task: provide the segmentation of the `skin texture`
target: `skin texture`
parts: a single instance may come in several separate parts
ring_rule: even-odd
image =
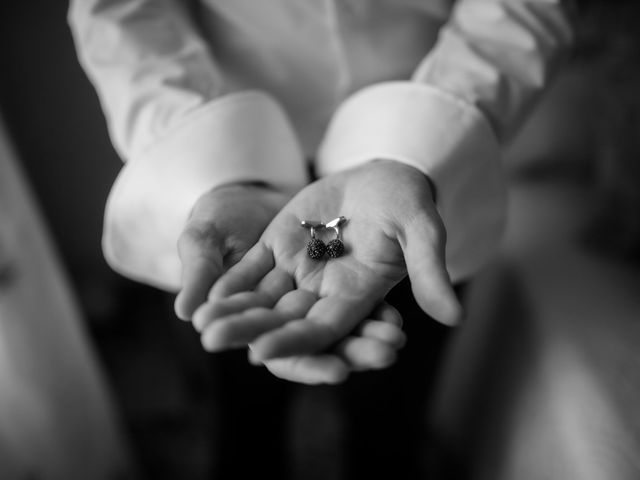
[[[350,370],[386,366],[395,359],[395,336],[382,349],[380,340],[362,337],[345,347],[364,320],[386,324],[386,328],[399,323],[397,319],[388,321],[398,313],[382,302],[389,291],[408,275],[415,298],[422,309],[436,320],[448,325],[456,324],[463,313],[450,283],[444,262],[445,231],[436,209],[428,179],[417,169],[392,161],[380,160],[324,178],[307,186],[288,202],[272,220],[258,241],[242,259],[221,275],[209,292],[207,301],[196,310],[192,320],[201,332],[203,347],[212,352],[249,344],[251,362],[265,364],[274,374],[283,378],[302,380],[306,364],[328,373],[321,381],[333,383],[341,381]],[[307,255],[308,232],[299,226],[301,219],[332,219],[344,215],[349,220],[342,229],[346,252],[338,259],[311,260]],[[355,359],[343,357],[348,350]],[[333,351],[330,359],[324,356]]]

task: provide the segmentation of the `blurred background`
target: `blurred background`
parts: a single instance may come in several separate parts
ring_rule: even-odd
[[[448,380],[444,380],[435,424],[448,444],[484,472],[500,472],[504,479],[543,478],[539,466],[551,455],[544,478],[640,478],[639,428],[636,340],[640,340],[640,292],[637,270],[640,253],[640,53],[638,38],[640,8],[632,2],[582,2],[576,51],[549,95],[505,155],[512,188],[511,219],[503,254],[480,278],[467,297],[473,328],[463,329],[451,348]],[[0,111],[5,131],[2,150],[14,164],[0,171],[4,196],[0,196],[0,230],[7,230],[12,212],[37,219],[31,231],[45,236],[56,280],[70,287],[62,308],[54,299],[50,308],[67,310],[76,321],[63,327],[78,332],[73,356],[62,343],[59,351],[69,353],[69,373],[88,377],[79,398],[56,397],[65,415],[87,402],[96,407],[85,412],[87,425],[68,441],[80,446],[86,438],[94,438],[96,473],[61,474],[65,467],[39,456],[48,446],[33,447],[39,426],[21,444],[0,433],[0,478],[206,478],[211,465],[212,383],[196,334],[173,316],[171,295],[129,281],[112,272],[103,261],[100,245],[104,201],[121,164],[110,143],[96,96],[77,61],[66,19],[67,2],[56,0],[0,3]],[[316,446],[332,436],[333,416],[316,417],[316,438],[299,435],[300,478],[336,478],[338,452]],[[13,275],[0,259],[0,296],[2,331],[7,330],[11,303],[1,289],[12,289]],[[8,171],[17,192],[34,203],[32,210],[11,210]],[[302,396],[297,404],[300,411],[331,403],[324,396]],[[0,386],[0,417],[8,414],[10,384]],[[487,381],[481,395],[467,379],[488,376],[505,382]],[[31,284],[21,301],[47,296]],[[92,366],[90,370],[74,374],[74,359]],[[61,389],[73,388],[74,382],[48,378]],[[55,327],[55,310],[41,311]],[[551,428],[557,443],[543,445],[549,434]],[[11,239],[0,254],[11,257]],[[607,447],[586,440],[605,437]],[[520,380],[527,372],[532,383],[522,387]],[[484,442],[481,432],[491,431],[492,442]],[[33,458],[18,453],[32,447]],[[532,414],[532,401],[544,409]],[[50,425],[45,435],[63,427]],[[497,338],[508,341],[492,349]],[[0,431],[8,424],[0,418]],[[513,318],[521,319],[514,331]]]
[[[58,463],[77,464],[77,470],[69,470],[34,455],[47,447],[45,440],[40,447],[33,437],[48,436],[48,442],[61,441],[53,426],[43,426],[11,450],[22,449],[29,453],[26,459],[19,455],[16,477],[9,476],[10,459],[0,453],[0,478],[127,478],[135,463],[150,478],[198,478],[207,469],[208,440],[201,437],[209,432],[210,407],[197,410],[207,388],[205,374],[191,370],[205,368],[204,353],[193,330],[173,315],[173,296],[125,279],[109,270],[101,254],[102,220],[106,196],[122,164],[111,146],[95,92],[79,67],[66,18],[67,1],[42,1],[30,2],[2,2],[0,9],[0,113],[5,131],[2,151],[19,171],[1,170],[0,230],[7,231],[22,219],[36,214],[38,225],[25,231],[15,246],[8,240],[0,250],[0,256],[11,256],[15,250],[29,250],[28,236],[44,234],[49,245],[42,246],[57,262],[53,281],[67,284],[71,291],[73,307],[60,307],[58,299],[50,299],[31,281],[25,293],[17,300],[7,294],[0,297],[2,323],[7,321],[23,303],[44,303],[37,315],[47,315],[46,322],[57,325],[57,316],[71,316],[73,321],[52,336],[82,336],[70,345],[88,345],[69,357],[70,362],[89,362],[95,366],[87,375],[97,376],[102,385],[94,385],[91,380],[55,378],[56,383],[78,388],[77,403],[92,402],[98,405],[92,412],[74,414],[74,405],[55,395],[48,400],[61,405],[49,415],[59,414],[68,423],[87,423],[87,429],[67,441],[77,449],[77,454]],[[83,459],[81,445],[92,439],[97,464],[92,474],[85,470],[93,457]],[[69,351],[69,345],[63,344],[42,357],[55,363]],[[11,209],[24,195],[34,202],[34,210]],[[75,375],[76,371],[52,368],[51,375]],[[24,182],[11,191],[16,194],[9,199],[8,182]],[[96,392],[111,396],[108,403],[96,399]],[[118,421],[115,434],[104,424]],[[46,348],[47,338],[43,338],[33,348]],[[0,417],[7,417],[8,408],[5,400]],[[34,277],[46,267],[34,266]],[[0,386],[0,392],[15,387],[11,384]],[[114,464],[99,472],[107,460]],[[97,415],[104,417],[102,421],[91,420]]]

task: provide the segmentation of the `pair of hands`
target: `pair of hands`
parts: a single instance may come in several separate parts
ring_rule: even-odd
[[[237,185],[216,188],[200,198],[179,242],[179,251],[183,267],[182,289],[176,300],[176,312],[180,318],[191,320],[200,333],[204,348],[211,352],[249,345],[251,362],[263,364],[276,376],[301,383],[336,383],[345,379],[351,371],[383,368],[393,363],[405,340],[401,327],[402,320],[396,309],[384,302],[385,295],[406,276],[410,277],[413,293],[420,307],[436,320],[446,324],[457,324],[461,311],[444,265],[445,231],[434,204],[430,182],[419,170],[394,161],[379,160],[319,180],[307,186],[292,198],[263,186]],[[336,259],[314,261],[305,252],[310,233],[299,225],[302,219],[331,219],[341,215],[349,219],[343,230],[343,240],[347,249],[345,255]]]

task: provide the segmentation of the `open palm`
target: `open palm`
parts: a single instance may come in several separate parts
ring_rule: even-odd
[[[256,362],[317,353],[333,347],[349,336],[356,326],[369,317],[388,292],[408,274],[416,299],[425,312],[443,323],[455,323],[460,315],[460,307],[452,290],[444,264],[444,230],[434,205],[429,180],[418,170],[393,161],[377,161],[315,182],[296,195],[272,221],[256,245],[215,283],[209,294],[209,301],[194,314],[202,326],[202,342],[210,350],[221,350],[249,343],[252,359]],[[349,220],[343,227],[344,255],[338,258],[310,259],[305,246],[310,239],[309,231],[300,226],[301,220],[308,219],[327,221],[342,215]],[[333,238],[329,233],[325,240]]]

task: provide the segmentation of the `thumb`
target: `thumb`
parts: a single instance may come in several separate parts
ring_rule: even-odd
[[[213,284],[223,272],[224,238],[213,225],[205,225],[192,219],[187,225],[180,237],[178,243],[178,251],[182,266],[182,287],[175,301],[175,311],[177,316],[184,320],[190,320],[196,309],[206,301],[208,293]]]
[[[423,311],[439,322],[450,326],[457,325],[461,319],[463,311],[451,284],[445,265],[445,253],[446,233],[441,220],[428,212],[424,212],[415,217],[404,229],[405,239],[403,250],[408,273],[415,299]]]

